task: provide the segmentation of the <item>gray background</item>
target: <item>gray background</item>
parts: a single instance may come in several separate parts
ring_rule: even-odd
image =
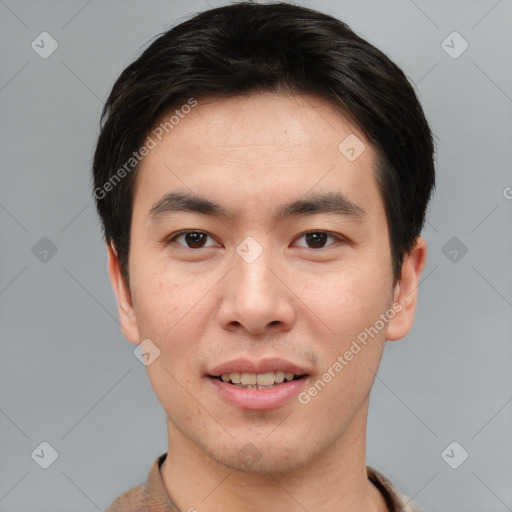
[[[0,207],[1,250],[0,267],[0,512],[104,510],[117,495],[144,481],[152,461],[167,449],[165,416],[153,394],[144,366],[133,356],[133,347],[120,333],[115,302],[107,273],[105,252],[91,194],[90,169],[102,105],[116,77],[154,36],[196,12],[222,3],[214,0],[138,1],[46,1],[0,0],[0,136],[1,166]],[[372,394],[368,431],[368,464],[384,472],[401,490],[431,512],[500,512],[512,509],[512,269],[512,188],[512,40],[512,1],[314,0],[301,3],[334,14],[393,58],[416,86],[437,141],[438,185],[424,233],[429,245],[428,262],[420,288],[420,299],[415,326],[406,340],[388,343]],[[44,440],[58,451],[58,459],[45,471],[30,456]],[[48,59],[42,59],[30,45],[45,30],[60,46]],[[440,455],[454,440],[469,453],[469,458],[455,470]],[[441,43],[456,30],[470,45],[457,59],[447,53]],[[43,254],[45,237],[52,241],[58,252]],[[448,40],[452,53],[461,49],[461,39]],[[450,452],[452,464],[460,460],[461,448]]]

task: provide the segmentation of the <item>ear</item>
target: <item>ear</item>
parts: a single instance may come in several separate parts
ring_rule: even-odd
[[[107,245],[108,270],[111,282],[116,296],[118,307],[118,314],[122,332],[125,337],[133,343],[138,345],[140,342],[139,331],[137,321],[135,314],[129,289],[122,274],[117,253],[113,243]]]
[[[410,330],[413,324],[415,310],[417,302],[419,281],[426,262],[427,250],[426,240],[420,236],[417,237],[412,251],[404,256],[401,277],[395,288],[393,303],[393,309],[398,312],[388,324],[386,339],[390,341],[398,340],[404,337]]]

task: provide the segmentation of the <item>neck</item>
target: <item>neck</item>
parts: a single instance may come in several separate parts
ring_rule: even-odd
[[[173,503],[182,511],[212,512],[222,510],[228,512],[243,510],[247,512],[258,512],[262,510],[286,510],[292,512],[311,510],[318,512],[346,512],[356,510],[360,512],[387,512],[387,507],[381,493],[368,481],[366,469],[366,425],[368,406],[368,401],[342,435],[331,443],[325,451],[316,454],[305,463],[286,472],[264,474],[238,471],[215,460],[188,439],[168,420],[169,451],[161,469],[164,486]]]

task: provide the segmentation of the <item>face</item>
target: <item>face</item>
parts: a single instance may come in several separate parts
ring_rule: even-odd
[[[247,472],[284,471],[307,463],[362,425],[367,406],[367,401],[386,339],[399,339],[410,329],[415,305],[415,287],[426,256],[422,241],[405,261],[399,288],[393,281],[389,237],[384,205],[376,183],[376,153],[362,133],[326,101],[315,96],[256,94],[237,98],[200,101],[145,157],[138,172],[134,197],[129,266],[131,291],[125,288],[114,252],[109,248],[109,271],[116,291],[123,334],[135,344],[147,339],[161,352],[146,369],[155,392],[173,426],[191,446],[224,465]],[[259,389],[242,388],[231,380],[252,383],[258,382],[271,387]],[[268,384],[282,378],[282,372],[295,374],[294,380]],[[244,458],[247,454],[254,459],[250,466]]]

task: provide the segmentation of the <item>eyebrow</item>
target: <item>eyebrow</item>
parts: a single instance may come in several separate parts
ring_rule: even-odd
[[[351,201],[342,192],[312,193],[306,197],[286,203],[274,211],[274,220],[280,221],[291,217],[318,214],[333,214],[346,217],[350,217],[356,220],[362,220],[367,213],[362,207]],[[231,211],[209,199],[192,193],[176,192],[171,192],[166,194],[151,207],[149,214],[151,221],[173,212],[189,212],[231,220],[235,217],[235,212]]]

